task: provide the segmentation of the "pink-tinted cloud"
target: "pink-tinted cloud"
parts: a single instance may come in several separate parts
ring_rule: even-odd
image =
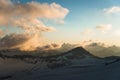
[[[53,2],[54,3],[49,4],[45,3],[40,3],[32,1],[33,2],[28,2],[24,4],[20,3],[14,3],[10,0],[0,0],[0,27],[2,27],[7,26],[7,27],[11,26],[10,28],[14,29],[15,27],[19,29],[20,27],[22,31],[23,32],[18,34],[14,32],[14,34],[8,33],[6,32],[2,38],[0,40],[0,48],[18,48],[22,50],[34,49],[41,46],[41,33],[44,32],[54,31],[57,30],[53,27],[45,25],[43,21],[40,19],[48,19],[53,21],[57,20],[56,21],[64,22],[64,18],[65,18],[69,11],[67,8],[65,8],[58,4]],[[6,35],[7,34],[9,35]]]

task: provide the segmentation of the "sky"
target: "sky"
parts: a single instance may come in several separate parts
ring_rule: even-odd
[[[119,28],[120,22],[119,24],[120,18],[120,0],[1,0],[0,3],[1,4],[0,9],[1,7],[0,15],[1,19],[0,20],[0,24],[1,28],[0,33],[2,38],[8,39],[2,42],[1,41],[1,45],[6,42],[10,44],[9,46],[13,45],[13,42],[12,44],[6,41],[10,40],[14,39],[16,41],[15,37],[16,38],[17,36],[19,40],[20,41],[15,43],[23,42],[24,40],[28,40],[32,38],[33,36],[21,38],[20,32],[21,33],[27,33],[27,35],[32,33],[33,34],[37,36],[33,38],[38,39],[36,37],[40,36],[40,38],[44,39],[42,43],[74,43],[78,44],[85,41],[89,41],[89,40],[102,42],[108,44],[120,45],[120,26]],[[13,39],[9,39],[12,33],[12,36],[14,32],[14,37],[11,38]],[[34,41],[34,39],[31,40]],[[36,34],[41,34],[39,35]],[[18,36],[19,33],[19,37]]]
[[[54,2],[61,5],[61,6],[66,8],[70,11],[64,19],[64,24],[61,24],[53,22],[48,21],[44,21],[46,25],[55,26],[53,27],[57,29],[56,30],[55,32],[45,33],[44,34],[48,40],[48,42],[52,42],[61,43],[65,42],[72,43],[78,43],[82,41],[92,40],[105,42],[109,42],[113,44],[120,44],[119,42],[120,38],[120,27],[119,29],[120,22],[119,24],[120,16],[120,0],[75,0],[77,1],[73,0],[33,0],[42,3],[49,3],[49,4]],[[113,12],[108,13],[106,12],[115,7],[119,9],[113,9]],[[21,0],[21,2],[25,3],[31,1],[29,0]],[[97,26],[100,26],[104,28],[104,29],[97,28]],[[110,29],[107,29],[107,27],[109,28],[110,25],[111,27]]]

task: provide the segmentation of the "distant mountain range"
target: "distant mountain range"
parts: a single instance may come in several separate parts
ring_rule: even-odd
[[[75,48],[67,52],[66,52],[59,54],[48,56],[36,56],[31,54],[31,52],[26,52],[18,50],[1,50],[0,53],[0,57],[3,58],[15,58],[19,59],[30,58],[38,58],[49,59],[62,57],[66,57],[68,59],[81,59],[87,57],[100,58],[98,57],[93,55],[87,51],[83,48],[82,47],[78,47],[76,48]]]
[[[89,65],[104,64],[102,63],[106,64],[109,63],[107,64],[117,61],[119,61],[120,57],[112,56],[104,58],[101,58],[97,56],[95,56],[90,53],[83,48],[82,47],[79,47],[75,48],[71,50],[70,51],[55,55],[51,56],[38,56],[30,55],[30,52],[28,56],[28,54],[22,54],[22,51],[16,50],[4,50],[0,51],[0,58],[5,59],[11,59],[9,58],[14,59],[19,59],[28,63],[35,64],[38,62],[43,61],[43,62],[47,62],[48,63],[48,67],[50,67],[56,65],[61,65],[63,66],[72,64],[70,65],[79,65],[77,64],[84,65]],[[13,55],[10,55],[11,54]]]
[[[30,55],[30,54],[29,52],[25,52],[17,50],[4,50],[0,51],[0,80],[41,80],[48,80],[48,78],[52,80],[58,80],[58,78],[60,78],[59,80],[63,79],[64,80],[67,78],[70,80],[87,80],[92,79],[90,80],[119,80],[119,78],[118,72],[119,74],[120,58],[119,56],[111,56],[103,58],[101,58],[97,56],[95,56],[90,53],[83,48],[81,47],[77,47],[69,51],[63,53],[50,56],[42,56]],[[118,77],[110,76],[108,74],[113,75],[112,73],[114,70],[115,76],[118,74]],[[72,77],[70,79],[70,76],[73,76],[74,75],[73,79]],[[103,79],[100,77],[104,76]],[[76,76],[78,76],[78,78],[76,79]],[[114,78],[118,78],[116,79],[112,79]],[[29,54],[25,54],[28,53],[29,53]],[[107,73],[108,75],[105,74]],[[110,79],[108,78],[111,77]],[[56,79],[51,79],[54,78]],[[97,72],[97,76],[96,74]],[[14,74],[11,74],[12,73]],[[100,74],[102,75],[99,75]],[[26,79],[27,78],[29,79]],[[34,79],[35,78],[37,79]],[[108,79],[105,79],[106,78]]]

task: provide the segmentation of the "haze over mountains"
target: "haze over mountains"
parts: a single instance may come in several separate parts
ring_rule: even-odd
[[[1,53],[9,55],[15,55],[13,54],[20,55],[27,54],[31,55],[42,56],[54,55],[66,52],[76,47],[82,46],[80,45],[82,44],[73,44],[65,43],[61,45],[53,43],[53,44],[46,45],[41,47],[36,48],[36,50],[32,51],[28,51],[20,50],[19,48],[11,49],[6,49],[0,50]],[[98,42],[91,42],[88,44],[83,44],[85,45],[81,47],[83,47],[92,54],[96,56],[102,57],[113,56],[120,56],[120,48],[119,46],[111,45],[108,46],[108,45]]]
[[[114,64],[116,65],[120,63],[120,57],[114,57],[100,58],[96,56],[93,55],[87,51],[83,48],[81,47],[77,47],[67,52],[51,56],[42,57],[38,56],[30,55],[9,55],[0,53],[0,79],[5,80],[5,79],[12,80],[29,80],[40,79],[44,80],[48,79],[48,77],[43,77],[49,75],[49,79],[58,80],[60,80],[62,77],[63,80],[70,79],[70,78],[68,75],[68,74],[71,75],[75,70],[76,75],[79,75],[79,78],[75,78],[74,74],[72,79],[71,80],[77,79],[77,80],[81,78],[83,80],[88,80],[88,78],[84,77],[82,77],[82,75],[87,76],[88,73],[95,75],[95,76],[94,77],[90,75],[87,77],[91,77],[92,80],[101,79],[97,74],[97,79],[96,77],[95,73],[96,73],[96,71],[101,74],[102,73],[98,70],[102,70],[104,73],[104,68],[109,67],[112,65],[114,66]],[[66,76],[63,77],[63,76],[60,77],[60,75],[64,75],[66,74]],[[104,80],[108,77],[106,77],[103,75],[104,76],[103,79]],[[59,72],[55,73],[53,72],[57,70]],[[114,70],[114,67],[112,67],[111,70]],[[118,80],[118,78],[117,76],[115,80]],[[89,70],[93,70],[95,71],[90,72],[92,71]],[[54,73],[54,76],[51,75]],[[85,74],[82,72],[86,72]],[[109,80],[113,80],[115,79],[111,79]],[[117,74],[119,72],[118,70]],[[120,65],[116,66],[117,67]],[[62,69],[62,73],[61,71]],[[77,70],[79,71],[76,71]],[[56,76],[57,75],[59,76]]]
[[[0,0],[0,80],[120,80],[120,26],[120,22],[119,24],[120,18],[120,0]]]

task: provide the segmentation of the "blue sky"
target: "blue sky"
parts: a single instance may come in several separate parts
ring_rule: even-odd
[[[120,15],[120,11],[115,12],[107,14],[107,10],[108,11],[113,8],[111,7],[115,7],[119,8],[120,6],[120,0],[19,0],[21,4],[22,3],[25,3],[33,1],[37,1],[39,3],[46,3],[50,4],[54,2],[62,6],[63,7],[68,9],[69,11],[68,15],[64,18],[65,24],[59,24],[53,21],[45,20],[43,20],[44,23],[49,26],[52,26],[57,29],[56,30],[55,32],[45,33],[42,34],[47,38],[48,38],[48,42],[53,42],[60,43],[65,42],[74,43],[78,43],[82,41],[89,40],[93,40],[111,42],[116,44],[120,39],[119,32],[120,27],[119,29],[120,22],[119,24],[120,18],[119,20]],[[111,27],[111,29],[107,30],[108,29],[106,28]],[[16,2],[16,0],[13,0],[11,1]],[[103,30],[104,27],[106,30]],[[116,9],[112,10],[115,11]],[[96,27],[99,26],[101,27]],[[111,26],[108,26],[109,25]]]

